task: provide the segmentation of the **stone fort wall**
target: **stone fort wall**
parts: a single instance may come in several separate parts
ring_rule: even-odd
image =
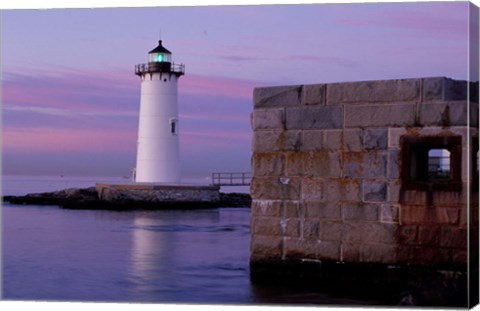
[[[254,92],[252,159],[253,176],[251,185],[252,207],[251,273],[260,273],[271,264],[312,263],[357,263],[438,267],[444,269],[466,269],[468,258],[467,246],[469,234],[472,245],[478,244],[478,230],[478,179],[476,182],[478,149],[478,84],[438,77],[432,78],[374,81],[257,88]],[[450,177],[440,180],[430,180],[423,175],[430,148],[450,150]]]

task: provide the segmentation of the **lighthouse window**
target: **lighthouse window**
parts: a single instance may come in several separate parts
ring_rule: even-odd
[[[170,124],[171,134],[173,135],[177,135],[178,133],[178,120],[174,119],[172,119],[170,120]]]
[[[164,60],[164,55],[162,54],[158,54],[157,59],[158,62],[163,62]]]

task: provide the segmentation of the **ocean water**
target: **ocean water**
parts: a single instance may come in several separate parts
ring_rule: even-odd
[[[135,211],[124,212],[89,210],[65,210],[55,206],[26,206],[2,204],[2,237],[3,241],[2,296],[4,300],[123,302],[189,303],[200,304],[284,304],[317,305],[330,304],[341,305],[382,303],[369,298],[351,297],[311,290],[252,284],[249,278],[250,212],[247,208],[224,208],[197,210]],[[3,194],[8,195],[57,190],[65,188],[91,186],[97,180],[115,182],[111,179],[39,177],[3,177]]]

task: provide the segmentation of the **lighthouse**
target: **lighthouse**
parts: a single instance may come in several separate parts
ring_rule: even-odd
[[[161,39],[155,48],[148,53],[148,63],[135,65],[135,74],[141,78],[141,89],[139,121],[135,178],[135,182],[176,184],[180,182],[179,135],[178,104],[177,97],[177,81],[185,72],[183,64],[173,64],[172,59],[172,53],[162,45]]]

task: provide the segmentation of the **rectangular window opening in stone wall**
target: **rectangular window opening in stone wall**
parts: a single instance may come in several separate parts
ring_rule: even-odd
[[[401,171],[402,189],[407,190],[432,191],[461,191],[462,184],[461,177],[462,140],[461,136],[411,136],[405,135],[400,138],[402,162],[401,160]]]

